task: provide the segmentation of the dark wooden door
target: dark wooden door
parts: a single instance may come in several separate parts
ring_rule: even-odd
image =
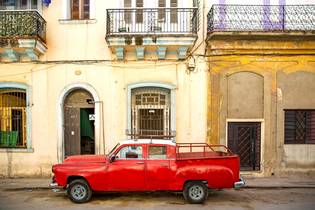
[[[80,128],[80,108],[74,107],[65,107],[64,110],[64,120],[65,118],[64,127],[64,133],[65,159],[67,156],[74,155],[80,155],[81,151],[80,150],[81,145]]]
[[[254,170],[260,170],[260,144],[261,134],[260,127],[261,127],[259,122],[232,122],[228,124],[228,146],[232,151],[240,156],[240,164],[241,170],[245,171]]]

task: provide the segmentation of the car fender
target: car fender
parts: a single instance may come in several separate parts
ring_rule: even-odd
[[[224,166],[214,165],[197,165],[199,166],[193,165],[189,165],[178,168],[176,174],[176,179],[180,180],[180,185],[183,186],[188,181],[198,180],[202,181],[206,181],[209,188],[216,188],[233,187],[234,181],[234,176],[233,171],[229,168]]]

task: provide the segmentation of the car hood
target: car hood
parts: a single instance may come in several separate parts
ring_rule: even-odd
[[[75,163],[79,162],[86,163],[90,162],[89,163],[93,162],[94,163],[98,163],[107,162],[107,157],[104,155],[73,155],[75,156],[70,156],[65,159],[64,162],[65,163],[70,163],[75,162]]]

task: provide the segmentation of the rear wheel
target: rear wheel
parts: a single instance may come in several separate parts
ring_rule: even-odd
[[[81,179],[77,179],[72,181],[71,181],[67,189],[67,193],[68,195],[70,200],[76,203],[82,203],[86,202],[90,200],[92,195],[92,192],[88,184],[85,180]]]
[[[184,190],[183,193],[184,198],[189,202],[193,204],[197,204],[204,203],[208,196],[208,189],[206,185],[202,182],[198,181],[193,181],[185,184]]]

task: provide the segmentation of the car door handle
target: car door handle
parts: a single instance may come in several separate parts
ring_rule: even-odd
[[[160,164],[160,166],[168,167],[168,164]]]
[[[136,164],[144,164],[144,162],[136,162]]]

